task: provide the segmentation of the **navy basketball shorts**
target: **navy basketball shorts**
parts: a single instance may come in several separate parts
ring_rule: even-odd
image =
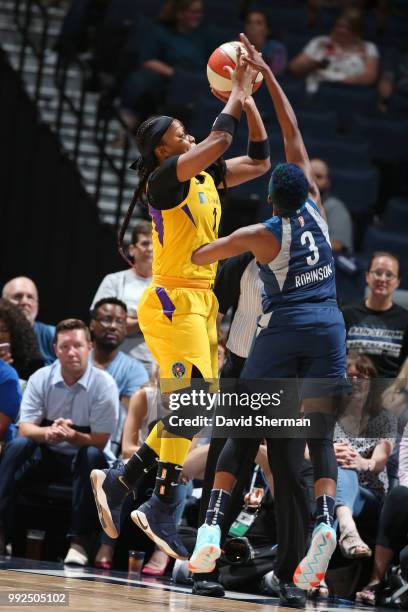
[[[264,314],[259,318],[257,330],[250,353],[240,377],[247,380],[264,379],[303,379],[301,395],[305,397],[313,397],[325,395],[323,388],[327,380],[328,396],[339,392],[333,392],[337,383],[342,390],[346,375],[346,334],[343,316],[335,300],[328,300],[322,303],[312,303],[280,307],[269,313]],[[317,394],[313,389],[320,389]]]

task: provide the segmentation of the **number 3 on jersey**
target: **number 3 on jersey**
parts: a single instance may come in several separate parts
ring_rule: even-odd
[[[312,254],[306,258],[306,261],[309,266],[315,265],[319,260],[320,257],[318,248],[315,243],[314,237],[310,231],[306,231],[302,233],[300,240],[303,246],[307,245]]]

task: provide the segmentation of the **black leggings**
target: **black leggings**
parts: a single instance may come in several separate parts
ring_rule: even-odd
[[[242,506],[242,496],[245,486],[249,480],[259,445],[259,440],[257,446],[253,445],[249,448],[245,450],[245,458],[242,462],[243,469],[236,475],[237,481],[232,493],[228,506],[221,525],[222,540],[224,540],[232,524],[239,512]],[[227,438],[211,438],[209,448],[206,464],[200,507],[199,520],[199,525],[204,522],[217,467],[217,463],[227,441]],[[222,385],[222,379],[238,379],[245,364],[245,359],[229,351],[221,373],[221,387]]]
[[[239,513],[242,507],[242,497],[245,486],[248,482],[253,469],[253,464],[258,448],[250,447],[243,463],[243,468],[237,476],[237,481],[233,490],[222,521],[221,528],[221,541],[224,541],[233,522]],[[199,525],[204,523],[212,489],[218,460],[228,438],[211,438],[209,448],[204,476],[199,516]],[[245,363],[245,359],[229,352],[221,373],[221,383],[223,378],[230,379],[239,378],[242,369]],[[194,574],[194,580],[213,580],[217,579],[218,573],[218,568],[210,574]]]
[[[334,450],[333,441],[333,435],[334,417],[321,413],[314,412],[307,415],[311,422],[311,428],[315,434],[322,437],[307,438],[311,461],[313,465],[314,477],[315,482],[322,478],[326,478],[337,481],[337,462]],[[244,458],[251,456],[255,457],[260,441],[255,439],[249,439],[231,438],[224,447],[222,452],[219,457],[216,472],[222,471],[230,473],[238,478],[243,465]],[[268,441],[268,454],[270,449],[273,450],[279,439],[274,437]],[[284,459],[287,461],[286,454]]]
[[[278,534],[278,553],[275,568],[275,572],[282,581],[291,581],[294,572],[305,551],[309,529],[310,513],[307,493],[301,477],[300,472],[303,462],[305,443],[304,439],[288,438],[276,438],[267,440],[268,450],[268,458],[274,481],[274,498],[277,534]],[[225,471],[231,473],[240,481],[249,461],[253,463],[260,443],[259,439],[228,438],[218,460],[216,472]]]
[[[314,437],[307,438],[307,443],[313,468],[315,482],[322,478],[331,479],[337,482],[337,461],[334,449],[333,440],[333,433],[335,422],[334,416],[318,412],[312,412],[304,415],[311,420],[310,421]]]

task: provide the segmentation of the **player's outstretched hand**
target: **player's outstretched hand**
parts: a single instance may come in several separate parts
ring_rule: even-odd
[[[231,80],[232,80],[233,88],[237,87],[243,91],[246,97],[247,96],[251,95],[254,81],[256,77],[256,72],[252,66],[249,63],[245,62],[240,47],[237,50],[237,59],[236,66],[234,70],[229,66],[225,66],[225,69],[229,72]]]
[[[243,62],[253,67],[257,72],[261,72],[263,75],[270,69],[264,60],[261,53],[257,51],[255,47],[249,41],[245,34],[241,33],[240,36],[240,40],[245,47],[247,54],[243,56]]]

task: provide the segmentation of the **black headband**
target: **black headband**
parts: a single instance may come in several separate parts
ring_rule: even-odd
[[[174,120],[174,117],[164,116],[159,116],[147,121],[147,125],[144,132],[143,144],[138,143],[139,150],[142,158],[147,159],[154,154],[154,149],[157,147],[166,131]],[[137,160],[130,165],[130,169],[136,169],[137,165]]]

